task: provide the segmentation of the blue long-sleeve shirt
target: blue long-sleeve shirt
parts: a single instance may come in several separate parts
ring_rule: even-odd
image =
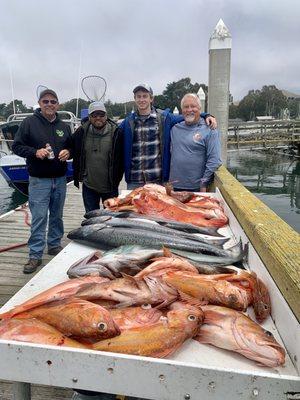
[[[197,124],[187,125],[184,121],[177,124],[171,129],[171,154],[170,181],[175,188],[190,190],[198,190],[202,187],[207,187],[213,178],[214,171],[221,165],[221,155],[219,131],[210,129],[201,117]]]

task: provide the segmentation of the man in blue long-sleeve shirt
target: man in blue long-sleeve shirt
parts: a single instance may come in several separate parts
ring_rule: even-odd
[[[209,127],[201,116],[201,104],[197,95],[191,93],[185,95],[182,99],[181,104],[182,114],[185,120],[176,124],[171,130],[171,153],[170,180],[173,184],[175,190],[185,190],[197,192],[205,192],[209,184],[213,179],[214,171],[221,165],[220,148],[220,140],[218,131]]]

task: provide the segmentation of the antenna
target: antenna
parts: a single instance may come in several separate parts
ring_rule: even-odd
[[[82,57],[83,45],[83,41],[81,40],[80,58],[79,59],[78,75],[77,90],[77,96],[76,109],[76,113],[75,114],[77,118],[78,116],[79,100],[80,82],[80,76],[82,65]]]
[[[10,74],[11,90],[12,95],[13,111],[15,115],[16,113],[15,103],[14,96],[14,92],[13,81],[13,77],[11,65],[9,67]]]

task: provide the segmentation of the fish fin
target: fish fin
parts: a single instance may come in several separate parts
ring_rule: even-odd
[[[131,306],[136,303],[134,301],[133,299],[131,300],[129,300],[123,301],[115,305],[111,306],[112,309],[126,308]]]
[[[207,305],[208,303],[208,301],[202,301],[185,293],[181,291],[177,291],[179,292],[179,296],[180,300],[190,305],[197,306],[195,307],[200,307],[203,305]]]
[[[123,272],[120,272],[120,273],[122,276],[122,278],[127,280],[133,283],[138,287],[138,285],[137,278],[136,278],[133,276],[127,274]]]
[[[163,257],[172,257],[172,253],[171,253],[170,249],[164,246],[163,247]]]

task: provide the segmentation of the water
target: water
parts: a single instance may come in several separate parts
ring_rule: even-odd
[[[300,160],[295,158],[293,159],[286,156],[272,155],[261,152],[239,151],[241,152],[229,152],[229,156],[227,168],[247,189],[253,193],[295,230],[300,233]]]
[[[1,215],[15,208],[21,204],[25,203],[28,199],[27,197],[23,195],[19,192],[8,186],[8,185],[2,176],[1,174],[0,176],[0,215]]]
[[[233,175],[268,206],[294,229],[300,233],[300,160],[295,159],[293,160],[285,156],[274,156],[259,152],[241,151],[239,152],[229,152],[228,163],[228,168]],[[9,187],[0,174],[0,215],[11,210],[27,201],[27,197],[23,196],[17,191]]]

